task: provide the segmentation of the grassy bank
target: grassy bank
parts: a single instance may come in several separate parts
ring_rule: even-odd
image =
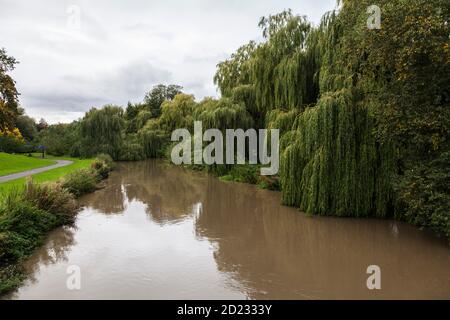
[[[55,163],[55,160],[68,160],[73,161],[73,164],[48,171],[34,175],[33,176],[33,181],[37,183],[49,182],[56,181],[62,177],[67,175],[80,169],[85,169],[90,168],[95,159],[82,159],[67,157],[59,157],[47,156],[46,161],[50,161],[50,164],[44,165],[46,166]],[[9,192],[14,189],[19,188],[24,188],[26,181],[26,177],[2,183],[0,183],[0,195]],[[7,168],[11,168],[14,166],[9,162],[6,164]],[[31,159],[38,161],[43,161],[32,158]]]
[[[0,176],[3,176],[20,172],[34,169],[48,166],[52,165],[56,163],[55,159],[40,159],[36,157],[29,157],[25,155],[17,155],[0,152]]]
[[[52,174],[39,178],[43,180],[47,178],[46,183],[42,183],[29,179],[23,184],[12,186],[8,191],[0,193],[0,295],[8,292],[18,287],[25,278],[21,265],[22,261],[30,255],[44,240],[48,232],[59,226],[73,223],[78,207],[75,199],[84,194],[94,191],[100,181],[108,177],[109,173],[112,169],[112,161],[107,156],[102,156],[89,162],[81,160],[70,170]],[[86,163],[90,164],[86,168]]]

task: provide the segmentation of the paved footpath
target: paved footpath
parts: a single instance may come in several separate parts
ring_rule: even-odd
[[[30,170],[21,172],[0,177],[0,183],[1,183],[25,177],[44,172],[69,165],[73,163],[73,161],[65,160],[57,160],[57,163],[53,165],[45,167]]]

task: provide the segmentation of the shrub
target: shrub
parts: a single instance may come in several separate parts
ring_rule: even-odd
[[[234,178],[234,181],[245,183],[254,184],[256,184],[258,180],[259,172],[259,168],[258,166],[246,165],[235,165],[232,169],[229,174]]]
[[[110,169],[103,161],[95,160],[94,161],[91,165],[93,172],[95,172],[96,176],[99,181],[105,179],[109,176]]]
[[[62,183],[62,187],[66,189],[76,197],[79,197],[83,195],[96,190],[97,178],[95,173],[90,170],[86,169],[80,169],[73,172],[66,176]]]
[[[97,155],[96,160],[103,162],[112,170],[114,167],[114,161],[110,155],[102,153]]]
[[[450,152],[444,152],[437,159],[427,163],[418,165],[413,169],[406,172],[398,181],[395,185],[398,196],[398,203],[399,209],[397,213],[397,218],[401,219],[420,227],[427,227],[440,234],[450,240]]]
[[[280,191],[281,189],[280,180],[278,176],[260,176],[258,180],[259,180],[258,185],[261,189],[266,189],[276,191]]]
[[[230,170],[225,166],[217,166],[214,171],[221,176],[221,180],[226,181],[232,181],[244,183],[255,184],[258,182],[259,172],[259,166],[251,165],[233,165]]]
[[[0,243],[0,256],[3,264],[14,262],[22,258],[28,254],[41,243],[43,235],[57,226],[61,224],[61,220],[56,216],[48,212],[41,210],[31,203],[16,197],[13,206],[5,207],[0,209],[0,232],[1,236]]]
[[[111,169],[105,162],[98,159],[96,159],[92,162],[91,167],[92,171],[94,172],[96,177],[98,181],[108,178]]]
[[[19,286],[25,278],[25,276],[21,269],[21,267],[16,265],[10,265],[3,267],[0,264],[0,294],[8,292]],[[0,241],[0,247],[1,245],[1,239]]]
[[[62,187],[60,183],[44,184],[40,185],[36,184],[29,180],[22,194],[22,199],[31,203],[41,210],[48,212],[57,216],[60,218],[60,222],[65,223],[72,222],[77,210],[77,205],[73,195],[66,189]]]

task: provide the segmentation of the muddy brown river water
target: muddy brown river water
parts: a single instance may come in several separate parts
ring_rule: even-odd
[[[445,241],[409,225],[393,221],[320,217],[309,217],[293,208],[281,206],[279,193],[259,189],[250,185],[224,182],[203,173],[189,171],[157,161],[119,164],[104,188],[81,199],[83,206],[74,226],[61,228],[51,233],[46,242],[24,265],[29,276],[24,285],[7,298],[22,299],[390,299],[450,299],[450,248]],[[369,265],[378,265],[381,269],[381,290],[368,290],[366,281],[369,276],[366,272]],[[78,266],[80,271],[80,290],[69,290],[67,284],[69,266]]]

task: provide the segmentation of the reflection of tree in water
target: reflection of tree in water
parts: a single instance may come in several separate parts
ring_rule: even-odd
[[[174,222],[183,219],[191,214],[193,206],[197,203],[201,201],[205,186],[204,185],[206,180],[204,175],[177,167],[158,161],[149,160],[144,162],[130,163],[120,167],[120,173],[128,201],[138,201],[147,204],[147,213],[158,223]]]
[[[428,249],[433,248],[433,244],[425,241],[423,235],[405,226],[402,235],[404,241],[400,241],[387,221],[308,217],[291,208],[280,206],[279,194],[256,189],[255,187],[241,184],[228,184],[212,179],[208,183],[201,213],[196,222],[196,231],[199,236],[208,238],[218,245],[214,256],[220,271],[228,273],[243,286],[250,298],[259,299],[267,298],[280,299],[369,297],[370,293],[366,287],[366,267],[377,263],[384,267],[392,267],[389,273],[384,275],[385,285],[383,292],[387,297],[394,292],[401,297],[413,292],[421,295],[431,277],[445,278],[448,273],[443,266],[448,265],[450,255],[438,257]],[[419,280],[403,284],[405,291],[395,287],[405,275]],[[422,272],[433,258],[436,263],[434,271],[424,276]],[[444,247],[434,247],[440,253]],[[414,261],[412,269],[410,260]]]
[[[125,201],[121,183],[121,177],[113,173],[108,180],[104,189],[98,191],[87,195],[83,197],[79,202],[83,205],[87,205],[92,208],[106,214],[115,214],[122,213],[125,209]]]

